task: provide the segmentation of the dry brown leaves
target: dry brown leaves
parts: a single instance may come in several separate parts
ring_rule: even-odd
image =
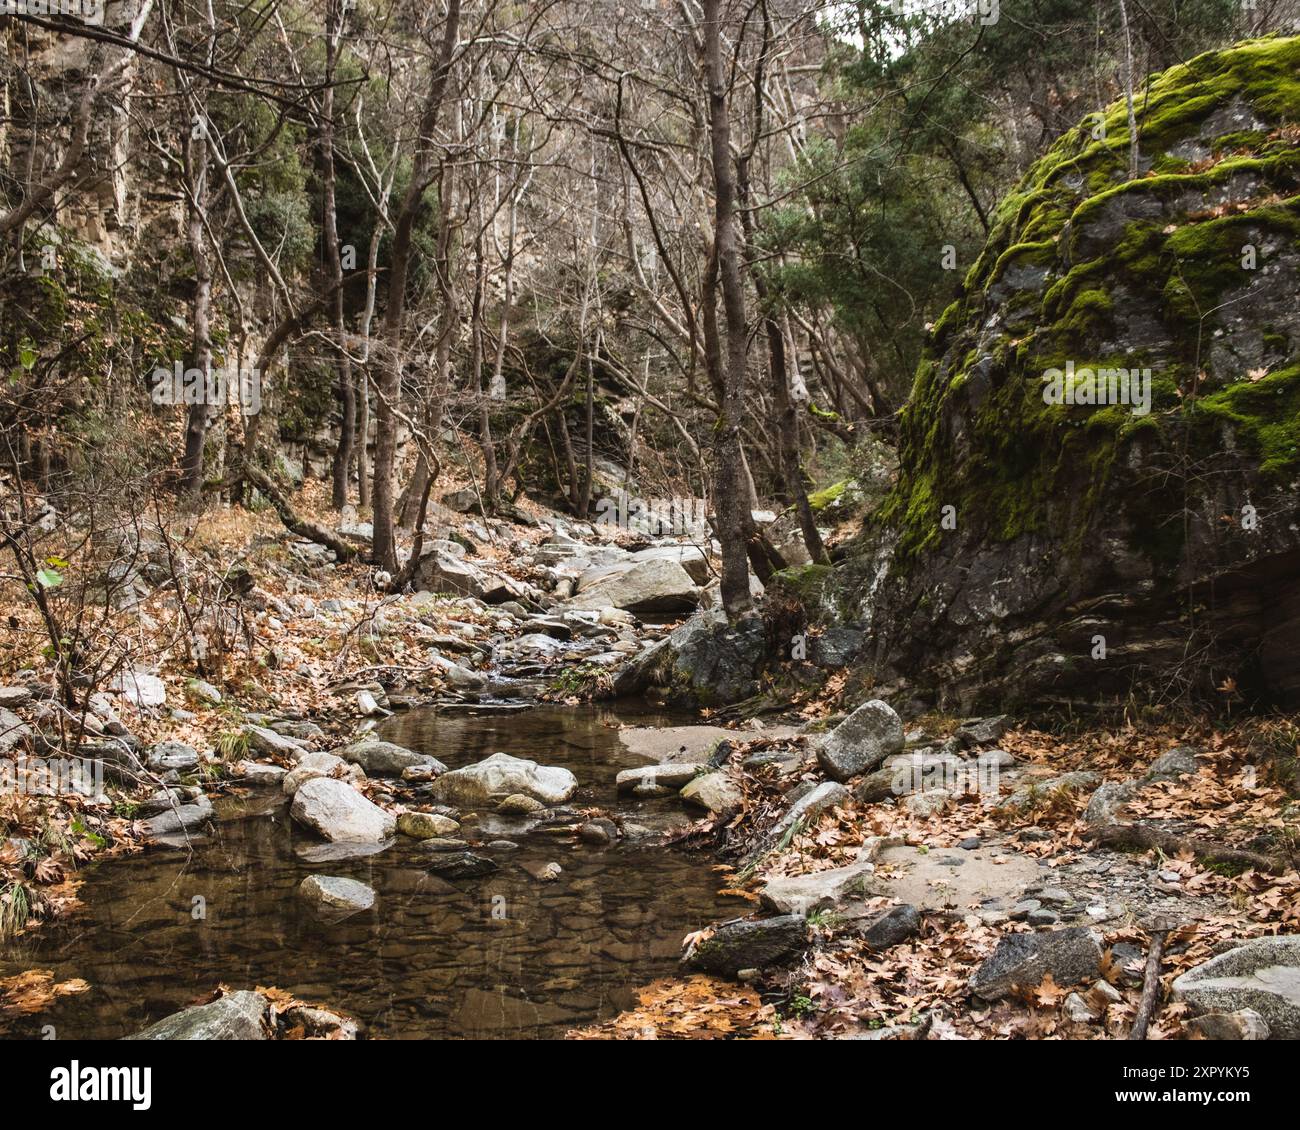
[[[567,1038],[588,1040],[681,1039],[772,1039],[777,1037],[777,1015],[771,1007],[762,1004],[755,990],[703,975],[695,975],[685,979],[663,978],[638,991],[639,1005],[605,1023],[567,1032]]]
[[[56,983],[52,971],[32,969],[12,977],[0,979],[0,1015],[25,1015],[42,1011],[58,997],[87,992],[90,988],[90,984],[79,977]]]

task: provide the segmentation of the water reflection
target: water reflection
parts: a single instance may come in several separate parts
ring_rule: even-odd
[[[48,1012],[18,1020],[10,1034],[37,1037],[52,1022],[60,1038],[115,1038],[131,1032],[225,983],[233,987],[273,986],[356,1015],[378,1037],[547,1037],[627,1007],[637,986],[673,970],[682,936],[727,913],[717,900],[708,858],[663,849],[572,845],[540,832],[514,834],[518,851],[488,850],[502,868],[484,879],[448,883],[426,872],[420,849],[403,837],[381,854],[341,862],[307,863],[299,852],[319,842],[291,823],[278,797],[257,793],[221,803],[218,831],[190,857],[164,850],[87,869],[82,895],[88,909],[73,922],[37,932],[0,957],[0,976],[35,966],[91,982],[91,992],[58,1000]],[[571,768],[583,786],[576,803],[613,806],[616,769],[637,763],[621,749],[608,712],[543,708],[525,713],[441,716],[420,711],[388,721],[381,736],[437,756],[454,768],[500,750]],[[295,894],[301,878],[310,873],[344,875],[371,884],[379,895],[375,909],[332,924],[322,921]],[[554,859],[564,870],[557,882],[541,883],[529,873]],[[633,803],[649,818],[675,801]]]

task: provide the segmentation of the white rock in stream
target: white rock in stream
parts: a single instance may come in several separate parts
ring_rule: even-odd
[[[167,1017],[126,1039],[132,1040],[263,1040],[267,1038],[263,1024],[268,1001],[259,994],[248,991],[230,993],[208,1004],[189,1008]]]
[[[311,875],[304,879],[299,886],[300,895],[316,905],[334,910],[361,911],[370,909],[375,904],[376,894],[372,888],[361,882],[344,877]]]
[[[349,764],[337,755],[324,752],[310,752],[303,755],[295,767],[282,778],[282,789],[286,796],[294,796],[302,785],[311,780],[326,777],[334,777],[351,782],[365,779],[365,774],[359,765]]]
[[[536,762],[497,752],[483,761],[443,774],[433,785],[433,795],[444,803],[462,806],[482,805],[515,794],[527,796],[548,805],[561,803],[569,799],[577,789],[577,779],[570,771],[561,767],[539,766]]]
[[[346,783],[331,778],[323,777],[307,781],[298,788],[291,809],[291,817],[333,842],[376,843],[388,839],[395,832],[396,820],[392,815],[374,804]]]

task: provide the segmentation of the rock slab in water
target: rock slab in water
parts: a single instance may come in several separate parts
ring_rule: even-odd
[[[393,743],[376,739],[358,742],[339,751],[339,756],[349,762],[360,765],[367,774],[399,776],[408,768],[427,768],[438,774],[446,772],[446,766],[431,755],[422,754]]]
[[[1099,976],[1102,954],[1097,938],[1085,927],[1072,927],[1064,929],[1006,935],[1001,938],[995,952],[977,969],[968,986],[972,994],[988,1001],[1001,999],[1019,986],[1028,989],[1037,987],[1049,972],[1057,984],[1064,986],[1094,980]]]
[[[291,817],[332,842],[378,843],[394,835],[396,819],[344,782],[324,777],[306,781],[296,792],[291,809]]]
[[[489,874],[498,869],[498,864],[492,859],[467,851],[459,852],[433,853],[425,865],[430,872],[446,879],[474,878]]]
[[[824,738],[818,750],[818,760],[829,776],[841,782],[877,767],[890,755],[901,752],[904,746],[904,734],[901,719],[888,704],[880,700],[870,700],[862,705]]]
[[[638,793],[642,795],[666,795],[680,790],[694,779],[699,769],[698,765],[669,763],[643,766],[621,771],[615,776],[618,793]]]
[[[799,915],[783,915],[759,920],[739,920],[722,924],[707,940],[696,943],[684,961],[689,968],[733,978],[743,969],[760,969],[785,964],[799,957],[807,946],[807,923]]]
[[[1264,1018],[1272,1039],[1300,1039],[1300,935],[1287,935],[1252,939],[1180,975],[1172,985],[1174,999],[1188,1002],[1194,1012],[1231,1012],[1250,1008]]]
[[[256,992],[240,991],[228,994],[208,1004],[189,1008],[161,1020],[127,1039],[133,1040],[262,1040],[268,1038],[262,1024],[267,1001]]]
[[[417,812],[406,812],[398,817],[397,829],[401,834],[417,839],[424,840],[451,834],[459,830],[460,824],[452,818],[435,813]]]
[[[484,805],[516,794],[528,796],[546,805],[560,804],[569,799],[577,789],[577,779],[570,771],[561,767],[541,766],[535,762],[502,753],[497,753],[482,761],[444,774],[433,784],[433,795],[441,802],[461,806]]]
[[[689,804],[702,808],[716,815],[726,815],[737,811],[743,802],[743,790],[726,772],[717,771],[694,777],[680,792],[681,798]]]
[[[366,884],[345,877],[312,875],[304,879],[299,886],[300,895],[315,905],[335,910],[342,910],[354,912],[368,910],[375,904],[376,892]]]
[[[214,814],[213,806],[206,796],[200,796],[195,803],[176,806],[141,822],[142,829],[149,837],[156,837],[175,834],[196,828],[213,818]]]

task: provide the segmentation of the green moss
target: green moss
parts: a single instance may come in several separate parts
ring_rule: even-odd
[[[1181,553],[1183,486],[1176,472],[1134,485],[1126,473],[1132,446],[1154,444],[1194,467],[1223,457],[1225,447],[1251,455],[1267,476],[1296,472],[1300,407],[1293,342],[1273,327],[1263,333],[1271,374],[1207,373],[1206,347],[1225,302],[1244,291],[1254,277],[1241,263],[1244,244],[1256,246],[1259,268],[1269,265],[1264,246],[1292,248],[1300,237],[1300,154],[1287,127],[1300,119],[1300,38],[1250,41],[1172,69],[1153,79],[1140,122],[1141,152],[1152,171],[1129,182],[1126,107],[1118,102],[1103,113],[1104,137],[1092,136],[1093,121],[1065,133],[995,210],[989,241],[966,277],[962,294],[942,315],[916,371],[911,397],[901,416],[899,481],[870,520],[893,529],[903,557],[931,551],[943,540],[942,507],[954,506],[959,530],[977,537],[1008,541],[1039,530],[1071,529],[1080,540],[1101,508],[1122,507],[1135,547],[1169,561]],[[1152,412],[1136,416],[1129,405],[1061,406],[1043,403],[1041,376],[1071,359],[1080,367],[1152,368]],[[1028,263],[1048,271],[1042,298],[1022,294],[998,307],[988,293],[1011,266]],[[1248,102],[1269,128],[1201,138],[1206,118],[1236,99]],[[1149,359],[1140,348],[1112,357],[1135,316],[1160,322]],[[1188,139],[1213,149],[1218,160],[1195,163],[1165,151]],[[1231,183],[1234,211],[1218,207]],[[1002,314],[1001,328],[990,333],[989,315]]]
[[[1249,378],[1197,399],[1191,413],[1199,424],[1229,425],[1237,441],[1259,460],[1263,475],[1290,478],[1300,470],[1300,363],[1285,368],[1253,380]],[[1207,445],[1214,443],[1216,437],[1209,435],[1202,438]]]
[[[788,567],[773,573],[768,588],[775,587],[800,599],[806,607],[811,608],[820,600],[827,585],[832,579],[834,571],[832,567],[826,565],[808,564]]]
[[[828,509],[835,508],[849,501],[852,495],[855,484],[852,479],[841,480],[813,493],[808,496],[809,505],[815,513],[820,513]]]

